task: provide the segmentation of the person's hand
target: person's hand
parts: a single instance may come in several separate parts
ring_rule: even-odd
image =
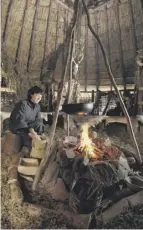
[[[34,132],[36,131],[32,128],[29,129],[30,133],[31,133],[35,135],[38,133],[36,132]]]
[[[40,136],[35,132],[36,133],[31,133],[31,131],[28,135],[33,139],[37,140],[41,140]]]

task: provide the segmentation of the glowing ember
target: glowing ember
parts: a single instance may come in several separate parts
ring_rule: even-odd
[[[83,112],[78,112],[77,115],[82,116],[86,114]]]

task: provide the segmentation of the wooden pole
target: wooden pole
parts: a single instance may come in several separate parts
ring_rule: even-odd
[[[114,76],[113,75],[109,62],[108,58],[106,54],[105,50],[99,37],[95,32],[92,27],[90,22],[90,18],[88,10],[84,0],[82,0],[83,5],[85,10],[86,16],[87,16],[88,26],[90,30],[93,35],[97,40],[100,46],[103,56],[107,70],[108,73],[111,81],[114,87],[120,102],[121,106],[126,117],[129,124],[130,131],[132,136],[137,153],[138,157],[138,161],[141,165],[142,161],[142,160],[139,149],[136,139],[133,129],[131,121],[127,110],[120,93],[117,87]]]
[[[72,41],[73,32],[75,28],[77,19],[78,12],[79,0],[77,0],[76,2],[75,0],[74,7],[75,11],[74,12],[74,17],[73,24],[71,28],[69,39],[69,44],[67,56],[64,70],[62,76],[60,87],[59,91],[58,100],[55,113],[53,120],[52,128],[51,129],[51,133],[49,139],[49,141],[46,148],[46,153],[44,158],[41,162],[34,179],[32,187],[33,191],[35,190],[40,178],[42,172],[44,172],[45,168],[46,164],[47,165],[49,158],[51,154],[52,143],[53,143],[55,132],[59,110],[61,102],[63,92],[64,84],[66,77],[68,67],[70,56]]]
[[[103,111],[102,116],[106,114],[109,104],[113,95],[112,94],[108,94],[108,98],[107,103]]]
[[[90,101],[95,102],[95,93],[93,89],[92,91],[92,95],[91,96],[92,100]]]
[[[74,47],[75,43],[74,45],[75,38],[74,40],[75,36],[75,30],[73,31],[72,40],[72,44],[71,53],[70,68],[70,78],[68,84],[68,89],[67,104],[68,104],[70,100],[72,91],[71,86],[72,86],[73,72],[73,57]],[[67,134],[69,137],[69,121],[70,119],[69,114],[67,114]]]

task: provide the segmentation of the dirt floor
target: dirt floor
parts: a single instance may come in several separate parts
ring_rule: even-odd
[[[58,216],[49,211],[46,217],[39,214],[33,216],[28,213],[25,205],[15,203],[10,200],[10,191],[8,183],[7,184],[8,178],[8,168],[10,164],[12,157],[6,153],[2,152],[1,157],[1,163],[2,161],[1,168],[2,185],[1,204],[1,217],[2,229],[68,229],[72,228],[67,221],[62,215]],[[109,228],[116,229],[118,228],[139,229],[143,228],[143,206],[139,206],[132,208],[131,206],[129,210],[125,210],[123,214],[113,219],[113,221],[105,226],[102,226],[102,228]],[[133,150],[132,142],[133,143],[131,139],[129,134],[125,131],[124,127],[117,125],[113,124],[106,127],[105,131],[98,131],[99,135],[109,137],[109,139],[115,140],[121,144],[127,146]],[[39,196],[39,194],[35,194],[31,200],[33,203],[37,204],[53,210],[56,206],[58,204],[49,197],[42,196],[44,197]],[[143,157],[143,132],[136,134],[140,150]],[[56,135],[61,138],[65,136],[65,131],[61,129],[56,130]],[[30,197],[26,197],[27,201],[29,201]],[[3,137],[1,143],[3,144]]]

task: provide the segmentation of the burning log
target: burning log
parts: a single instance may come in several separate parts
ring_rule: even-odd
[[[81,155],[85,156],[91,160],[91,161],[96,160],[103,160],[101,159],[107,160],[111,160],[118,159],[120,155],[120,152],[118,148],[116,147],[110,146],[106,146],[105,140],[97,138],[94,139],[94,136],[92,139],[93,133],[89,134],[88,129],[88,124],[87,122],[82,124],[82,130],[81,135],[79,139],[77,139],[77,144],[74,144],[74,147],[71,147],[71,149],[75,154],[76,155]],[[91,163],[92,162],[88,163],[91,164]]]
[[[72,212],[61,210],[57,210],[57,211],[50,209],[44,208],[36,205],[30,204],[25,203],[28,212],[30,216],[32,216],[39,217],[40,215],[44,217],[45,216],[49,215],[49,213],[55,215],[59,218],[62,216],[66,219],[68,220],[69,225],[76,229],[88,229],[91,221],[91,214],[76,214]]]

